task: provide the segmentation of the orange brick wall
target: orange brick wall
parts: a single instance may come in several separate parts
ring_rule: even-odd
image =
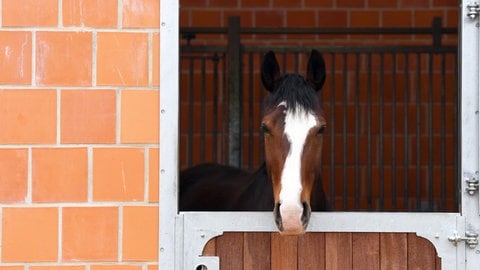
[[[0,254],[0,270],[28,269],[33,270],[51,269],[88,270],[158,270],[158,197],[159,69],[159,0],[113,0],[91,1],[69,0],[0,0]]]

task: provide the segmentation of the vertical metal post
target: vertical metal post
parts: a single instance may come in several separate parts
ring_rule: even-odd
[[[237,167],[241,167],[242,132],[242,108],[241,85],[241,55],[240,32],[240,18],[237,16],[234,17],[230,17],[228,21],[228,97],[229,107],[228,111],[229,131],[229,165]]]
[[[160,143],[159,158],[160,162],[159,213],[159,269],[180,269],[178,257],[180,254],[178,245],[182,242],[178,240],[177,224],[178,210],[177,200],[178,198],[178,160],[179,86],[179,42],[178,38],[179,24],[179,1],[161,1],[160,26],[160,59],[160,120],[161,126],[159,139]]]

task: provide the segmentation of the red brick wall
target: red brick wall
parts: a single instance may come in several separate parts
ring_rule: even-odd
[[[57,269],[100,270],[115,269],[134,270],[157,269],[158,237],[158,170],[159,97],[159,0],[113,0],[91,1],[65,0],[2,0],[0,8],[0,263],[0,269]]]
[[[247,27],[427,27],[431,25],[432,18],[436,16],[441,17],[443,21],[443,26],[450,27],[456,27],[458,22],[458,1],[450,0],[367,0],[362,1],[340,0],[328,0],[324,1],[310,0],[291,1],[287,0],[181,0],[180,25],[184,27],[212,27],[227,26],[229,16],[240,16],[242,26]],[[332,39],[319,38],[315,41],[331,43]],[[291,42],[293,38],[298,42],[298,35],[294,38],[285,36],[284,41]],[[345,37],[341,37],[333,41],[340,42],[345,42]],[[457,37],[453,37],[449,42],[455,43]],[[360,42],[365,42],[365,35]],[[410,43],[413,38],[409,37]]]

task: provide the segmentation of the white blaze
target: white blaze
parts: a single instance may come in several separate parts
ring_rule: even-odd
[[[281,176],[281,188],[279,196],[280,204],[280,211],[282,214],[283,210],[289,212],[293,210],[300,210],[300,218],[303,211],[303,207],[300,198],[302,189],[301,178],[301,159],[303,150],[308,133],[317,123],[316,117],[310,112],[304,110],[297,107],[297,111],[289,110],[286,111],[284,132],[290,145],[289,152],[286,158]]]

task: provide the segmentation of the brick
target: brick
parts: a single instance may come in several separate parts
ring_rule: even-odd
[[[40,1],[34,0],[3,0],[2,5],[2,26],[38,26],[42,27],[51,26],[57,26],[58,22],[58,0],[44,0]]]
[[[148,38],[146,33],[109,33],[104,32],[98,33],[97,42],[98,49],[97,56],[97,85],[123,85],[140,86],[147,85],[148,81]]]
[[[69,266],[47,265],[49,266],[31,266],[30,265],[29,270],[85,270],[85,266],[81,265]]]
[[[90,270],[141,270],[143,266],[139,265],[121,265],[111,264],[109,265],[92,265],[90,268]]]
[[[38,85],[73,85],[78,86],[91,85],[92,79],[92,34],[88,32],[37,32],[36,63],[36,76],[35,80]]]
[[[430,6],[430,0],[402,0],[399,2],[399,6],[403,8],[425,8]]]
[[[0,270],[24,270],[24,266],[0,266]]]
[[[282,10],[270,10],[268,11],[256,11],[255,14],[255,26],[258,27],[284,27],[285,16],[285,12]]]
[[[62,232],[63,232],[62,247],[62,261],[110,261],[117,260],[118,244],[118,208],[112,207],[67,207],[63,209]]]
[[[304,0],[304,3],[305,7],[334,7],[334,0],[325,0],[321,1],[315,0]]]
[[[346,11],[324,11],[322,10],[318,12],[318,26],[321,27],[346,27],[348,24],[348,15]]]
[[[221,26],[222,20],[221,12],[216,10],[207,10],[203,9],[201,10],[192,10],[191,15],[191,26],[196,27],[216,27]]]
[[[123,27],[130,27],[143,28],[147,27],[154,28],[158,28],[160,20],[160,1],[156,0],[123,0],[123,21],[122,23]]]
[[[152,56],[152,85],[157,86],[159,86],[160,82],[160,78],[159,80],[160,74],[160,36],[158,33],[154,33],[153,35]]]
[[[210,8],[215,7],[229,8],[233,8],[238,7],[238,1],[240,0],[210,0],[209,2],[209,6]]]
[[[295,10],[291,11],[287,11],[287,23],[288,27],[312,27],[316,26],[316,22],[315,13],[314,11],[306,10]]]
[[[207,5],[207,0],[182,0],[181,3],[182,8],[201,7],[206,7]]]
[[[158,202],[159,200],[159,149],[157,148],[150,148],[149,151],[149,192],[148,201],[151,202]]]
[[[382,27],[411,27],[412,25],[412,12],[410,11],[400,11],[396,10],[394,11],[386,11],[382,12]],[[403,36],[398,36],[401,37]],[[403,38],[405,37],[404,35]]]
[[[141,201],[144,197],[144,153],[143,149],[129,148],[99,148],[94,150],[93,155],[93,199],[96,201]]]
[[[397,8],[399,3],[399,1],[397,0],[369,0],[368,3],[368,7],[371,8]]]
[[[32,48],[31,35],[29,32],[20,32],[0,31],[0,70],[3,70],[0,74],[0,84],[31,84],[31,65],[32,57],[31,52]]]
[[[123,259],[129,261],[156,261],[158,257],[158,207],[131,206],[133,207],[124,207],[123,218],[124,222],[123,227]]]
[[[350,14],[350,26],[353,27],[378,27],[379,25],[379,12],[377,11],[352,11]]]
[[[337,0],[336,6],[342,8],[362,8],[366,7],[366,5],[367,1],[360,1],[342,0]]]
[[[58,257],[58,210],[55,208],[3,208],[2,235],[2,262],[40,262],[57,261]]]
[[[61,143],[114,143],[116,139],[116,92],[113,90],[61,90]]]
[[[150,270],[158,270],[159,269],[158,265],[148,265],[147,269]]]
[[[273,7],[276,8],[300,8],[302,4],[302,1],[281,0],[280,0],[272,0]]]
[[[118,23],[117,18],[118,11],[117,4],[117,0],[88,1],[76,0],[63,0],[62,8],[63,20],[63,25],[66,26],[95,27],[116,27]]]
[[[28,153],[26,149],[0,149],[0,203],[24,202],[27,194],[28,160]]]
[[[10,144],[33,143],[54,143],[56,139],[56,94],[54,90],[0,90],[0,118],[0,123],[2,123],[2,132],[0,132],[0,143]]]
[[[79,202],[87,200],[87,172],[88,174],[87,152],[86,148],[36,148],[32,150],[32,200],[35,202]]]
[[[270,0],[241,0],[240,2],[240,6],[243,7],[257,8],[264,7],[269,7],[270,5]]]
[[[153,90],[122,90],[121,113],[121,143],[158,143],[159,139],[159,91]]]

